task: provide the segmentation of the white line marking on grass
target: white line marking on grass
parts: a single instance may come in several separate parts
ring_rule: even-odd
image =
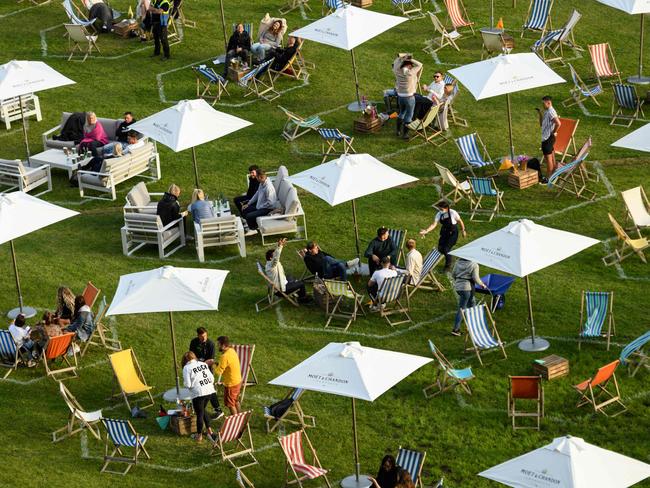
[[[378,156],[377,157],[378,160],[388,159],[401,154],[412,151],[421,147],[429,145],[427,144],[429,143],[425,142],[420,144],[414,145],[410,145],[407,147],[398,150],[393,152]]]
[[[59,58],[68,58],[70,54],[49,54],[48,52],[47,33],[54,30],[63,27],[63,22],[39,31],[39,33],[41,44],[41,51],[42,57]],[[143,46],[125,53],[111,56],[97,55],[89,55],[88,59],[111,60],[120,59],[145,50],[150,49],[150,46]],[[74,56],[71,60],[75,61]]]
[[[22,132],[22,129],[15,129],[5,132],[4,131],[1,135],[0,133],[0,138],[2,138],[8,136],[18,135],[18,132]],[[25,119],[26,121],[29,119]]]
[[[37,383],[47,379],[49,377],[43,372],[44,375],[39,377],[28,380],[18,380],[10,377],[5,379],[0,380],[1,381],[21,385],[25,386]],[[93,368],[100,365],[107,363],[106,359],[87,365],[78,367],[77,370],[81,370]],[[36,366],[37,369],[39,366]]]
[[[638,277],[628,276],[625,272],[620,262],[617,262],[613,265],[617,272],[617,273],[621,279],[626,280],[643,282],[650,281],[650,277]],[[617,239],[615,238],[611,238],[602,242],[603,246],[605,249],[606,255],[608,255],[612,252],[612,248],[609,241]]]
[[[37,8],[43,5],[47,5],[51,2],[48,0],[48,1],[38,5],[33,5],[29,7],[24,8],[4,14],[0,15],[0,19],[2,19],[16,15],[22,12],[23,12]]]
[[[590,117],[596,118],[609,119],[611,120],[612,116],[611,115],[595,114],[590,112],[586,107],[582,101],[578,102],[577,101],[577,105],[581,110],[585,116]],[[650,119],[644,119],[640,117],[635,120],[641,122],[650,122]]]

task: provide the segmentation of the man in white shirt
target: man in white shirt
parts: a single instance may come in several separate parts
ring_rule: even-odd
[[[35,343],[30,338],[30,327],[26,325],[25,315],[19,313],[14,320],[9,326],[8,329],[13,338],[17,348],[20,352],[21,357],[23,357],[24,361],[28,361],[28,366],[31,367],[37,365],[32,359],[33,356],[32,351],[34,349]]]
[[[438,72],[434,73],[434,78],[431,84],[423,86],[424,90],[428,92],[427,97],[432,100],[436,101],[440,101],[443,97],[445,84],[442,72]]]
[[[265,272],[267,276],[276,287],[283,292],[288,295],[298,290],[298,303],[306,303],[311,301],[311,298],[307,296],[305,286],[303,280],[296,280],[290,277],[286,277],[283,266],[280,260],[282,250],[287,241],[287,238],[281,238],[278,242],[275,250],[267,250],[266,256]]]
[[[423,258],[421,254],[416,248],[416,241],[413,239],[407,239],[406,246],[408,251],[405,257],[405,265],[406,271],[410,276],[410,284],[417,284],[420,280],[423,261]]]
[[[385,256],[381,261],[381,268],[375,271],[368,282],[367,289],[370,296],[373,300],[375,302],[378,293],[385,279],[397,276],[399,274],[391,264],[390,256]]]

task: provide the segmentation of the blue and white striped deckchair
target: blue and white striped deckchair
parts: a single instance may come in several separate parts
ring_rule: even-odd
[[[305,415],[299,401],[306,390],[300,388],[296,388],[289,391],[281,401],[291,400],[291,402],[285,411],[278,417],[271,414],[271,406],[264,406],[263,410],[266,423],[267,432],[270,433],[280,426],[282,422],[298,425],[301,429],[309,427],[315,427],[315,417],[309,415]]]
[[[226,87],[229,81],[219,74],[212,68],[203,64],[192,68],[194,69],[196,77],[196,89],[197,97],[212,101],[211,105],[214,106],[219,101],[222,94],[224,91],[228,96],[229,94]],[[216,94],[212,92],[213,85],[217,90]]]
[[[575,160],[555,170],[548,180],[547,186],[550,190],[554,188],[558,190],[556,197],[558,197],[564,190],[575,195],[579,198],[584,198],[588,200],[593,200],[596,196],[595,192],[587,188],[588,171],[584,167],[585,161],[589,154],[589,150],[591,146],[591,137],[585,143],[578,153]]]
[[[438,348],[434,344],[431,340],[427,340],[433,357],[437,360],[439,367],[435,383],[428,386],[423,389],[423,393],[427,399],[454,388],[460,385],[467,393],[471,395],[471,390],[467,382],[474,378],[471,367],[460,369],[455,369]],[[436,390],[432,393],[429,391],[435,388]]]
[[[622,365],[627,366],[630,376],[634,376],[641,366],[650,369],[650,356],[644,352],[643,348],[650,342],[650,329],[643,334],[625,346],[620,353],[620,360]]]
[[[105,448],[104,464],[100,472],[103,472],[126,475],[132,466],[136,465],[138,461],[138,456],[142,452],[147,459],[151,459],[144,446],[148,438],[147,436],[139,436],[133,427],[129,420],[102,418],[102,422],[107,432]],[[121,471],[115,471],[108,468],[111,463],[123,463],[127,465],[125,469]],[[123,448],[133,448],[133,454],[129,457],[123,452]],[[109,444],[113,444],[113,451],[109,455]]]
[[[269,69],[275,58],[271,58],[252,69],[241,78],[238,83],[242,88],[246,88],[248,92],[244,93],[244,97],[254,94],[267,101],[271,101],[279,97],[280,93],[275,90],[272,77],[269,71]],[[264,78],[268,81],[263,81]]]
[[[287,117],[287,120],[283,128],[282,135],[286,140],[290,142],[311,131],[316,131],[325,122],[317,115],[304,118],[292,112],[281,106],[277,107],[284,112]]]
[[[592,292],[583,290],[581,299],[580,328],[578,344],[580,350],[582,338],[590,338],[601,337],[603,334],[603,327],[607,321],[607,330],[605,333],[607,340],[607,351],[610,347],[611,336],[615,334],[615,324],[613,312],[613,292]]]
[[[603,93],[602,85],[598,84],[592,87],[587,86],[570,63],[568,63],[569,70],[575,87],[570,90],[571,97],[568,99],[563,101],[563,106],[568,107],[580,103],[588,98],[592,99],[596,105],[601,106],[596,98],[599,94]],[[573,103],[566,103],[572,100],[573,100]]]
[[[83,18],[83,14],[75,7],[71,0],[63,0],[62,4],[65,11],[70,21],[70,23],[87,27],[91,26],[94,22],[94,20],[90,20]]]
[[[410,19],[416,19],[423,18],[425,15],[422,10],[422,5],[421,0],[392,0],[392,3],[395,8],[399,10],[402,15]]]
[[[396,261],[392,263],[395,266],[399,266],[400,261],[402,257],[404,244],[405,246],[407,230],[393,229],[388,229],[389,237],[395,246],[397,254]]]
[[[340,8],[345,8],[345,3],[341,0],[323,0],[322,11],[322,16],[328,15]]]
[[[611,112],[613,114],[609,125],[616,125],[630,127],[633,122],[637,120],[640,114],[645,117],[642,108],[644,101],[638,96],[634,85],[626,84],[613,84],[614,95],[614,99]],[[620,124],[619,119],[626,121]]]
[[[542,60],[548,63],[559,61],[564,65],[564,55],[563,48],[565,44],[569,47],[575,50],[581,50],[583,49],[574,42],[573,29],[582,16],[577,10],[573,10],[567,22],[562,28],[550,31],[542,35],[540,39],[536,41],[531,49],[538,54]],[[547,56],[547,51],[551,53]]]
[[[255,488],[254,484],[246,476],[242,471],[240,468],[236,469],[235,478],[236,483],[237,483],[240,488]]]
[[[12,371],[17,369],[20,357],[18,353],[18,349],[11,333],[7,330],[0,330],[0,365],[9,369],[3,377],[3,379],[8,377]]]
[[[528,17],[525,23],[523,24],[522,29],[521,37],[523,37],[525,31],[528,30],[541,31],[543,36],[545,32],[547,24],[551,25],[550,18],[550,12],[553,5],[553,0],[531,0],[528,11]]]
[[[338,128],[318,128],[317,131],[321,137],[322,141],[321,147],[322,161],[320,162],[324,163],[329,155],[339,155],[351,153],[356,153],[356,151],[352,145],[354,138],[343,133]],[[341,144],[339,149],[336,144]]]
[[[482,304],[472,307],[461,309],[463,320],[468,330],[468,335],[471,340],[473,347],[466,350],[474,350],[481,365],[483,364],[480,354],[480,350],[488,350],[496,348],[500,348],[503,354],[504,358],[507,358],[506,352],[497,330],[496,325],[487,306]]]
[[[411,476],[411,478],[415,486],[421,488],[423,487],[421,476],[423,466],[426,456],[426,452],[422,452],[404,448],[400,446],[398,450],[396,461],[396,465],[407,471]]]
[[[454,139],[462,157],[469,167],[471,173],[475,176],[474,169],[477,168],[485,168],[491,165],[493,174],[496,174],[496,167],[489,154],[486,147],[477,132]]]
[[[385,318],[389,325],[393,326],[413,321],[408,313],[409,309],[409,301],[408,294],[406,294],[406,306],[402,305],[401,299],[405,289],[405,284],[406,274],[401,273],[396,276],[384,279],[382,283],[381,287],[378,291],[377,296],[378,309],[381,317]],[[404,315],[406,319],[395,321],[391,321],[390,316],[395,314]]]
[[[493,178],[483,178],[469,177],[470,189],[472,196],[470,206],[472,213],[469,220],[476,220],[475,216],[479,213],[489,214],[488,222],[492,220],[495,215],[502,209],[506,209],[503,200],[503,192],[499,190],[494,182]],[[495,203],[494,207],[484,209],[481,203],[484,197],[491,198],[495,198]]]
[[[406,285],[409,298],[420,288],[438,291],[445,291],[444,287],[436,277],[434,273],[435,268],[445,257],[434,247],[424,258],[420,275],[419,282]]]

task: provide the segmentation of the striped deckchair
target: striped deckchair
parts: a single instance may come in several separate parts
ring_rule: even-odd
[[[391,264],[399,266],[403,253],[403,248],[405,244],[406,240],[407,230],[393,229],[388,229],[389,237],[395,246],[397,253],[397,257],[396,262]]]
[[[311,131],[316,131],[324,122],[318,115],[304,118],[292,112],[281,106],[277,107],[284,112],[287,117],[287,120],[283,126],[282,135],[288,142],[293,141],[305,134]]]
[[[445,5],[447,9],[449,17],[455,30],[458,31],[460,28],[469,27],[473,35],[474,33],[473,22],[469,21],[468,15],[462,0],[445,0]]]
[[[644,351],[644,347],[650,342],[650,329],[643,334],[625,346],[620,353],[620,361],[622,365],[628,367],[629,376],[634,376],[642,366],[650,370],[650,356]]]
[[[534,43],[531,49],[535,52],[547,63],[558,61],[564,65],[564,54],[563,47],[566,45],[575,50],[582,50],[575,42],[573,31],[575,26],[582,16],[577,10],[573,10],[566,24],[560,29],[553,30],[541,36],[539,40]]]
[[[243,404],[245,392],[247,386],[253,386],[259,384],[252,364],[253,357],[255,350],[255,344],[233,344],[232,347],[238,355],[240,366],[242,381],[242,386],[240,394],[240,403]]]
[[[613,292],[592,292],[583,290],[581,299],[580,326],[578,345],[579,351],[581,347],[581,339],[605,336],[607,340],[607,351],[610,347],[611,336],[615,334],[615,322],[613,312]],[[604,333],[603,326],[607,323],[607,329]]]
[[[612,113],[612,118],[609,125],[614,125],[628,127],[637,120],[640,114],[645,117],[642,107],[644,100],[638,96],[635,86],[630,84],[613,84],[614,96],[611,113]],[[625,121],[622,124],[619,120]]]
[[[463,36],[457,30],[448,31],[434,13],[428,11],[429,16],[434,27],[435,35],[433,38],[425,41],[425,46],[422,50],[430,54],[434,54],[439,50],[447,46],[451,46],[460,52],[460,48],[456,43],[456,41]]]
[[[255,488],[255,487],[251,480],[243,473],[241,469],[236,469],[235,474],[235,480],[237,484],[240,488]]]
[[[279,416],[273,415],[272,410],[273,405],[269,406],[264,406],[263,409],[268,434],[277,428],[284,422],[300,426],[301,429],[315,427],[315,417],[305,414],[300,404],[300,399],[306,390],[298,388],[290,390],[283,399],[276,403],[286,403],[286,408]]]
[[[319,460],[316,452],[305,431],[300,430],[287,435],[278,437],[279,443],[286,458],[286,470],[285,485],[297,484],[302,488],[304,480],[311,480],[323,477],[328,487],[332,488],[327,477],[328,470],[324,469]],[[305,447],[309,449],[311,456],[311,462],[305,456]],[[289,481],[289,473],[291,472],[295,479]],[[303,443],[303,437],[306,442],[306,446]]]
[[[599,84],[602,85],[603,80],[609,81],[614,84],[617,81],[622,84],[621,74],[617,67],[615,59],[609,43],[605,42],[588,46],[593,70]]]
[[[318,128],[317,130],[322,140],[321,150],[322,158],[322,163],[324,163],[329,155],[339,155],[351,153],[356,153],[356,151],[352,145],[354,138],[343,133],[338,128]]]
[[[484,303],[473,307],[466,308],[461,310],[463,319],[468,331],[468,335],[465,340],[467,346],[468,336],[472,343],[472,347],[465,350],[474,350],[481,365],[484,365],[479,351],[489,350],[496,348],[500,348],[504,356],[507,360],[507,355],[495,324],[488,307]]]
[[[328,15],[340,8],[345,8],[345,3],[341,0],[323,0],[322,9],[322,16]]]
[[[204,64],[191,68],[194,70],[196,77],[196,97],[212,101],[211,105],[214,106],[220,99],[224,91],[228,96],[229,94],[226,87],[229,81],[216,72],[213,68],[209,67]],[[216,93],[212,92],[213,86],[216,90]]]
[[[615,372],[620,363],[618,359],[598,369],[594,376],[572,387],[580,394],[580,398],[576,406],[579,408],[585,405],[591,405],[596,413],[602,413],[607,416],[616,416],[626,411],[627,407],[622,402],[619,388]],[[611,415],[604,409],[611,405],[617,405],[621,408]]]
[[[441,193],[442,197],[455,203],[464,198],[471,199],[471,195],[469,182],[466,181],[460,182],[449,169],[441,165],[434,163],[434,164],[438,171],[441,178]],[[451,190],[445,194],[444,189],[445,184],[451,186]]]
[[[578,198],[583,198],[589,200],[593,200],[596,196],[595,192],[587,188],[588,180],[588,172],[584,166],[586,158],[588,157],[591,144],[591,138],[588,139],[576,156],[575,160],[556,169],[548,179],[547,188],[557,190],[556,198],[564,191],[574,194]]]
[[[352,323],[356,321],[359,311],[365,316],[366,314],[362,303],[363,299],[363,295],[356,292],[349,281],[342,281],[330,279],[325,280],[315,279],[322,283],[327,294],[326,309],[326,313],[327,319],[325,327],[329,326],[334,318],[346,321],[342,331],[347,331]],[[351,309],[343,308],[347,302],[351,302]]]
[[[491,173],[496,175],[497,171],[495,164],[492,160],[485,146],[478,133],[475,132],[456,139],[455,140],[457,146],[472,175],[475,175],[474,169],[486,168],[490,165],[492,169]]]
[[[255,67],[239,79],[238,84],[247,90],[243,97],[247,97],[253,94],[262,99],[269,101],[274,100],[280,96],[279,92],[275,90],[273,79],[270,72],[270,67],[275,58],[271,58]]]
[[[426,452],[408,449],[399,446],[397,456],[395,461],[396,465],[407,471],[410,475],[415,487],[423,488],[423,484],[421,478],[422,470],[426,456]]]
[[[380,316],[385,318],[389,325],[393,326],[405,323],[412,322],[409,312],[410,303],[408,294],[405,294],[405,290],[406,274],[400,273],[398,276],[387,278],[383,281],[381,287],[378,291],[377,296],[377,302]],[[391,321],[390,317],[395,314],[404,316],[404,319],[396,321]],[[402,295],[406,295],[406,307],[402,303]]]
[[[441,282],[436,277],[434,271],[435,267],[445,258],[435,247],[424,258],[420,275],[420,279],[417,283],[407,284],[407,292],[409,299],[419,288],[430,290],[441,291],[445,291],[445,289]]]
[[[63,0],[62,5],[69,19],[70,23],[83,26],[85,28],[92,27],[95,21],[96,20],[88,20],[79,8],[70,0]]]
[[[253,37],[254,31],[253,24],[251,23],[242,23],[245,32],[248,33],[250,38],[252,39]],[[231,26],[231,31],[234,33],[236,30],[238,23],[232,23]]]
[[[529,6],[527,19],[522,27],[521,37],[523,37],[526,30],[541,31],[543,37],[547,29],[547,23],[552,29],[552,24],[550,18],[550,14],[553,4],[553,0],[531,0]]]
[[[603,93],[603,87],[599,84],[590,87],[583,81],[570,63],[568,65],[574,86],[570,91],[571,97],[568,99],[562,102],[565,107],[568,107],[580,103],[589,98],[593,100],[599,107],[600,105],[596,97],[602,93]],[[566,103],[570,101],[574,101],[571,103]]]
[[[108,350],[113,351],[118,351],[122,350],[121,342],[117,339],[108,336],[106,332],[106,327],[103,323],[103,320],[108,307],[106,297],[104,296],[98,308],[98,312],[94,320],[95,327],[89,338],[83,346],[80,353],[80,358],[84,356],[90,345],[102,347]]]
[[[421,0],[392,0],[393,6],[404,16],[412,20],[415,19],[423,18],[425,15],[422,10],[422,4]]]
[[[17,370],[18,365],[21,360],[16,344],[9,330],[3,329],[5,330],[0,330],[0,365],[8,369],[8,371],[4,374],[3,379],[7,378],[11,372]]]
[[[126,475],[131,468],[137,464],[141,452],[148,459],[152,459],[145,448],[149,436],[141,436],[137,434],[130,421],[117,419],[103,418],[101,420],[107,432],[105,447],[104,462],[101,472]],[[111,463],[122,463],[127,465],[123,471],[108,469]],[[132,453],[128,457],[123,450],[125,448],[133,449]],[[109,445],[112,444],[113,449],[109,455]]]
[[[281,14],[285,14],[290,12],[301,7],[307,10],[311,11],[311,7],[309,5],[309,0],[288,0],[286,4],[282,7],[278,9]]]
[[[254,455],[254,448],[249,423],[252,411],[245,411],[236,414],[227,416],[218,433],[217,438],[212,447],[211,453],[214,454],[216,450],[221,456],[222,461],[227,461],[236,469],[241,469],[258,464],[258,462]],[[245,458],[241,465],[236,464],[234,460],[240,458]]]
[[[47,376],[59,381],[78,376],[76,369],[78,365],[76,349],[73,346],[73,340],[75,337],[75,332],[69,332],[49,339],[47,346],[42,356],[45,369]],[[57,361],[64,366],[57,369],[54,368]],[[68,351],[72,351],[72,362],[69,358]]]
[[[413,132],[413,134],[408,141],[411,141],[421,136],[425,141],[430,143],[435,146],[439,146],[447,142],[448,140],[442,129],[442,124],[438,124],[438,127],[436,127],[435,121],[439,116],[441,104],[432,104],[430,107],[421,119],[413,119],[406,127]],[[440,136],[440,140],[436,139]]]
[[[95,426],[100,423],[102,416],[102,410],[88,412],[84,410],[76,399],[65,386],[63,382],[59,382],[59,390],[70,412],[70,416],[66,425],[52,433],[53,442],[57,442],[87,428],[95,438],[101,441],[100,431]]]
[[[643,263],[648,263],[644,253],[645,249],[650,248],[650,243],[647,238],[641,237],[637,239],[631,239],[623,228],[609,212],[608,216],[616,234],[617,241],[621,243],[609,254],[601,258],[606,266],[618,264],[631,255],[636,254]]]
[[[299,290],[296,290],[289,294],[285,293],[272,282],[266,274],[261,264],[256,262],[258,274],[265,280],[266,293],[265,297],[259,300],[255,304],[255,308],[258,313],[276,305],[283,300],[286,300],[295,307],[299,306],[295,296]]]
[[[456,100],[460,90],[459,86],[456,80],[450,75],[447,72],[444,76],[444,84],[452,84],[454,87],[451,99],[447,103],[449,115],[452,124],[457,126],[464,127],[468,127],[469,125],[466,119],[461,118],[457,113],[453,105]]]
[[[474,218],[478,214],[489,214],[488,222],[492,220],[499,211],[506,208],[503,199],[503,192],[497,188],[493,178],[483,178],[469,177],[468,180],[470,184],[470,190],[472,194],[472,199],[470,203],[470,208],[472,212],[469,220],[476,221],[483,221]],[[485,197],[495,199],[494,207],[488,208],[483,208],[482,202]]]
[[[423,389],[424,396],[428,399],[446,391],[461,386],[465,392],[471,395],[471,388],[467,382],[474,378],[471,367],[460,369],[455,369],[439,349],[434,344],[431,340],[427,340],[432,354],[438,363],[436,378],[435,382]],[[429,392],[434,389],[434,392]]]

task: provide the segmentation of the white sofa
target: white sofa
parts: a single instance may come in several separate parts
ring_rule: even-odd
[[[72,113],[63,111],[60,124],[43,133],[42,136],[44,151],[50,149],[62,149],[65,147],[72,148],[74,145],[74,141],[66,141],[56,140],[52,138],[53,135],[61,130],[65,123]],[[114,119],[98,117],[97,119],[102,125],[110,142],[116,142],[115,134],[118,127],[122,121],[122,119]]]

